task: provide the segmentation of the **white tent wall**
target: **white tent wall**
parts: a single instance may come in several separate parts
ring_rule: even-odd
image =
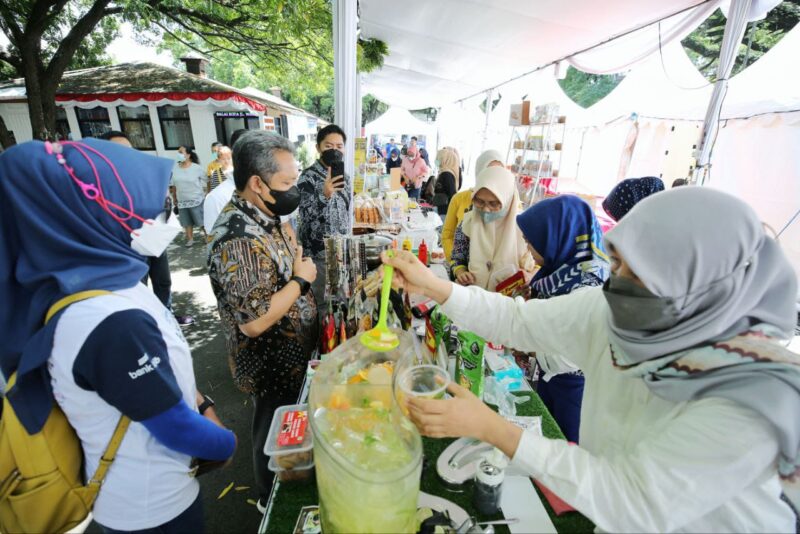
[[[705,183],[709,186],[723,190],[740,197],[753,207],[764,222],[778,232],[785,226],[800,207],[800,113],[771,115],[745,120],[730,120],[722,123],[712,156],[710,179]],[[800,277],[800,220],[796,220],[780,237],[780,243]]]
[[[457,148],[462,159],[464,170],[462,189],[472,187],[475,181],[474,170],[474,161],[479,154],[482,140],[482,131],[484,123],[484,116],[478,107],[479,101],[475,99],[448,105],[441,108],[438,114],[436,123],[438,131],[439,146],[451,146]]]

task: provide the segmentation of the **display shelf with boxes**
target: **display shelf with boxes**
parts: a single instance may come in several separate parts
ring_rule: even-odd
[[[554,103],[540,105],[532,108],[529,102],[525,101],[526,105],[513,105],[509,123],[512,128],[506,159],[507,165],[517,176],[517,182],[523,202],[526,207],[536,200],[557,189],[558,170],[561,165],[566,127],[566,116],[559,115],[559,106]]]

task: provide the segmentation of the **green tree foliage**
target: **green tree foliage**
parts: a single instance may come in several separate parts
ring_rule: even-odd
[[[624,74],[606,75],[602,75],[587,73],[570,66],[564,79],[559,80],[559,84],[566,95],[579,105],[585,108],[590,107],[611,92],[624,78]]]
[[[248,57],[224,50],[213,52],[208,73],[211,78],[238,88],[253,87],[267,92],[273,87],[279,87],[285,100],[327,121],[334,121],[334,76],[332,64],[332,48],[329,42],[323,54],[298,58],[290,63],[265,62],[256,57]],[[375,40],[363,41],[359,41],[358,62],[360,72],[367,72],[381,66],[383,62],[383,56],[389,51],[384,42]],[[389,108],[369,94],[362,98],[362,125],[374,119]],[[180,57],[193,50],[201,50],[200,44],[192,41],[185,43],[168,37],[160,47],[170,51],[174,57]]]
[[[735,75],[764,54],[800,21],[800,0],[786,0],[769,12],[764,20],[754,22],[749,24],[739,51],[733,71]],[[717,11],[681,42],[698,69],[710,80],[715,80],[719,56],[726,20],[720,9]],[[606,75],[588,74],[569,66],[566,78],[558,81],[563,91],[574,101],[583,107],[589,107],[610,93],[624,77],[624,74]],[[748,53],[748,42],[751,48]]]
[[[768,13],[764,20],[749,23],[735,62],[732,74],[735,75],[759,58],[776,44],[784,35],[800,22],[800,0],[785,0]],[[689,56],[702,74],[712,81],[716,78],[716,72],[726,19],[721,10],[717,10],[693,32],[681,42]]]
[[[141,33],[156,30],[158,39],[171,40],[210,57],[225,52],[238,55],[253,64],[301,72],[305,61],[331,64],[325,52],[330,49],[331,15],[329,0],[1,0],[0,5],[0,29],[11,43],[0,49],[0,63],[4,64],[3,74],[10,69],[25,80],[32,129],[36,138],[46,138],[55,127],[55,93],[64,72],[69,68],[83,67],[107,61],[104,50],[115,35],[120,21],[128,21]]]
[[[373,96],[368,94],[362,98],[362,126],[364,126],[377,118],[388,110],[388,105],[377,99]]]

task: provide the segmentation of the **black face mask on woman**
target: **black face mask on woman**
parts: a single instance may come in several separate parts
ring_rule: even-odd
[[[336,149],[327,149],[321,153],[321,160],[323,164],[327,167],[331,167],[333,163],[343,160],[343,153]]]
[[[603,287],[603,291],[611,312],[613,325],[624,330],[649,331],[659,331],[668,329],[676,325],[681,319],[678,305],[675,298],[669,297],[660,297],[654,294],[647,289],[638,285],[630,279],[612,274]]]
[[[285,216],[294,212],[298,207],[300,202],[301,194],[297,186],[293,186],[285,191],[278,191],[270,188],[270,194],[275,200],[275,202],[269,202],[262,197],[261,198],[268,209],[276,216]]]

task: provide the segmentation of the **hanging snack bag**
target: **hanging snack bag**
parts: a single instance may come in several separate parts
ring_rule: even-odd
[[[455,378],[456,383],[468,389],[478,397],[482,397],[484,382],[484,353],[485,341],[474,333],[461,330],[453,338],[455,346],[456,359]]]
[[[437,305],[426,317],[426,330],[425,343],[431,354],[435,354],[440,344],[444,341],[449,353],[450,352],[449,339],[452,323]]]

